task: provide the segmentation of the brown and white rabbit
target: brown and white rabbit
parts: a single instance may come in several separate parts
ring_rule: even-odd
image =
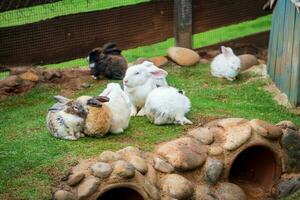
[[[100,97],[93,97],[84,96],[77,98],[77,101],[84,103],[86,102],[86,108],[88,112],[85,122],[84,130],[84,134],[87,136],[94,137],[102,137],[108,133],[110,129],[111,125],[112,118],[112,114],[110,110],[107,105],[103,104],[104,103],[109,101],[109,99],[110,98],[98,96]]]
[[[83,136],[84,121],[87,114],[87,112],[84,107],[80,102],[68,99],[62,96],[55,96],[54,98],[59,102],[55,104],[48,110],[47,119],[47,127],[50,132],[54,137],[62,139],[71,140],[76,140]]]
[[[126,59],[121,55],[121,50],[117,48],[116,44],[114,43],[107,43],[101,48],[96,48],[91,51],[88,56],[87,59],[89,63],[90,73],[94,79],[98,79],[100,77],[98,76],[103,76],[109,79],[121,80],[123,79],[128,66]]]

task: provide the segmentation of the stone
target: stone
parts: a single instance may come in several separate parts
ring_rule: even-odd
[[[222,119],[217,122],[217,126],[220,126],[224,128],[224,129],[228,129],[234,126],[240,125],[247,122],[247,120],[242,118],[225,118],[227,119]]]
[[[217,188],[217,196],[220,198],[218,199],[227,200],[247,200],[247,197],[244,191],[238,186],[234,184],[225,182],[226,183],[220,183]]]
[[[111,165],[107,163],[99,162],[96,163],[91,166],[92,174],[97,177],[103,179],[107,178],[108,177],[109,177],[113,170]]]
[[[170,47],[167,52],[169,57],[175,62],[179,65],[182,66],[190,66],[194,65],[198,63],[200,59],[200,57],[197,52],[194,51],[190,49],[179,47]]]
[[[282,130],[278,127],[264,121],[256,119],[254,119],[250,121],[250,124],[253,130],[253,131],[266,138],[272,139],[276,139],[280,137],[282,134]]]
[[[200,60],[199,62],[203,64],[209,64],[211,62],[207,59],[203,59],[205,58],[201,59]]]
[[[34,82],[38,82],[39,80],[39,76],[35,73],[31,71],[28,71],[20,75],[20,77],[21,79],[30,81]]]
[[[161,188],[162,186],[162,191],[173,198],[180,200],[183,199],[189,199],[193,196],[194,190],[193,184],[185,178],[179,175],[175,174],[168,174],[162,179]]]
[[[278,198],[283,198],[291,195],[300,189],[300,177],[293,177],[293,178],[285,180],[282,180],[278,183],[277,188]]]
[[[75,199],[72,193],[69,192],[64,190],[59,190],[55,192],[54,196],[54,200],[73,200]]]
[[[216,159],[208,158],[210,159],[207,159],[204,169],[204,174],[205,172],[204,178],[208,183],[213,185],[217,183],[218,182],[221,175],[223,171],[224,165],[225,164],[221,161]]]
[[[14,87],[22,84],[22,80],[17,76],[16,75],[12,75],[5,78],[5,79],[0,81],[1,84],[0,85],[6,86],[9,87]]]
[[[223,147],[224,147],[224,149],[231,151],[235,150],[248,141],[251,136],[251,127],[247,124],[243,124],[241,125],[235,126],[229,129],[225,132],[226,137],[226,141]]]
[[[161,56],[157,57],[153,57],[149,59],[150,61],[154,63],[154,65],[158,67],[162,67],[168,64],[169,62],[169,60],[164,56]]]
[[[287,161],[287,169],[290,171],[295,172],[299,172],[300,170],[300,132],[295,131],[291,129],[286,129],[288,130],[285,130],[282,138],[281,139],[281,144],[287,155],[288,156]]]
[[[155,186],[157,186],[158,182],[157,173],[155,169],[154,169],[152,165],[148,164],[148,171],[146,175],[145,176],[148,180],[149,182]]]
[[[144,181],[143,187],[147,193],[151,198],[151,199],[158,200],[160,199],[160,194],[157,188],[153,185],[146,179]]]
[[[137,148],[132,146],[127,146],[129,147],[126,147],[116,152],[120,157],[136,156],[140,156],[141,154],[141,150]]]
[[[172,173],[174,171],[174,167],[170,164],[162,159],[161,159],[157,157],[155,157],[154,160],[154,168],[159,171],[163,173]]]
[[[119,176],[119,177],[128,179],[133,177],[135,174],[135,169],[133,165],[122,160],[121,160],[114,162],[114,167],[113,174]]]
[[[214,137],[213,133],[211,129],[207,127],[199,127],[201,128],[197,128],[192,130],[188,132],[188,136],[189,135],[196,139],[202,143],[208,145],[212,143],[213,143],[214,139]]]
[[[146,174],[148,170],[148,168],[147,164],[145,160],[138,156],[133,156],[129,159],[131,160],[129,161],[135,168],[137,170],[141,173],[144,174]]]
[[[78,199],[83,199],[93,194],[97,189],[100,183],[100,180],[98,178],[91,176],[90,176],[86,178],[83,183],[80,184],[78,188]]]
[[[162,144],[157,150],[158,155],[165,159],[174,167],[179,170],[192,170],[197,168],[201,166],[205,161],[207,157],[207,148],[195,139],[184,137]]]
[[[223,148],[219,146],[211,146],[209,149],[209,150],[208,154],[212,156],[217,156],[222,154],[223,152]]]
[[[111,162],[116,161],[122,158],[116,153],[111,151],[105,151],[101,153],[99,157],[99,161],[104,162]]]
[[[247,70],[248,69],[255,65],[258,65],[259,63],[257,58],[256,57],[256,56],[249,54],[245,54],[238,56],[240,58],[241,64],[241,71]]]
[[[248,69],[243,71],[242,74],[246,74],[253,75],[259,77],[264,78],[268,77],[267,68],[268,67],[264,64],[258,64],[260,65],[256,65]]]
[[[86,175],[82,172],[76,172],[78,173],[71,174],[68,179],[67,182],[68,185],[71,186],[78,185],[76,184],[80,183],[85,176]]]
[[[213,193],[213,189],[212,191],[208,186],[204,185],[197,185],[195,189],[195,194],[196,200],[218,200],[217,196]]]
[[[276,126],[282,129],[287,129],[287,128],[297,131],[300,129],[291,121],[290,121],[284,120],[286,121],[282,121],[276,124]]]

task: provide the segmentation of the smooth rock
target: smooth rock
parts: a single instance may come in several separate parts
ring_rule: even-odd
[[[5,79],[0,81],[1,85],[8,86],[8,87],[12,87],[17,86],[22,84],[22,79],[19,78],[19,77],[15,75],[12,75],[5,78]]]
[[[223,152],[223,148],[219,146],[211,146],[209,149],[209,150],[208,154],[212,156],[217,156],[222,154]]]
[[[197,52],[194,51],[190,49],[179,47],[170,47],[167,52],[169,57],[179,65],[184,66],[190,66],[194,65],[198,63],[200,59],[200,57]]]
[[[63,190],[59,190],[55,192],[54,196],[54,200],[74,200],[74,198],[73,194],[67,191]]]
[[[284,149],[288,157],[287,161],[287,165],[288,171],[297,172],[299,172],[300,170],[300,132],[295,131],[291,129],[286,129],[288,130],[285,130],[282,138],[281,141],[282,148]]]
[[[91,166],[92,174],[97,177],[103,179],[104,179],[108,177],[109,177],[113,170],[110,164],[101,162],[98,162],[96,163]]]
[[[216,159],[208,158],[210,159],[207,159],[204,169],[205,174],[204,177],[206,181],[210,184],[216,184],[218,182],[221,175],[223,171],[224,165],[225,164],[221,161]]]
[[[251,127],[247,124],[243,124],[241,125],[235,126],[229,129],[225,132],[226,137],[226,141],[223,147],[225,149],[230,151],[235,150],[248,141],[251,136]]]
[[[205,161],[207,157],[207,148],[195,139],[184,137],[185,138],[180,138],[163,144],[157,149],[157,153],[165,159],[174,167],[180,170],[192,170],[197,168],[201,166]]]
[[[129,159],[131,160],[129,161],[135,168],[137,170],[141,173],[144,174],[146,174],[148,170],[148,168],[147,164],[145,160],[138,156],[133,156]]]
[[[148,171],[146,175],[145,176],[150,183],[155,186],[158,187],[158,183],[157,172],[152,165],[148,164]]]
[[[31,71],[28,71],[20,75],[20,77],[21,79],[30,81],[34,82],[38,82],[39,80],[39,76],[35,73]]]
[[[122,160],[121,160],[114,162],[114,167],[113,174],[118,176],[122,178],[132,178],[135,174],[135,169],[133,165]]]
[[[83,199],[93,194],[97,189],[100,183],[100,180],[97,178],[92,176],[85,178],[84,182],[79,185],[78,190],[78,199]]]
[[[167,174],[162,180],[162,184],[161,182],[163,192],[164,192],[168,195],[179,200],[183,199],[187,199],[191,198],[194,192],[194,188],[192,183],[185,178],[179,175],[175,174]]]
[[[172,165],[165,161],[157,157],[155,157],[154,160],[154,168],[159,171],[163,173],[172,173],[174,171],[174,167]]]
[[[254,132],[256,132],[260,135],[267,138],[271,139],[275,139],[279,138],[282,134],[282,130],[278,127],[264,121],[256,119],[254,119],[250,121],[250,124]]]
[[[82,180],[85,176],[86,175],[82,172],[76,172],[78,173],[71,174],[68,179],[67,182],[67,183],[69,186],[73,186],[81,182]]]
[[[194,129],[188,132],[188,136],[189,135],[196,139],[204,144],[208,145],[212,143],[213,143],[214,139],[213,131],[210,128],[206,127],[201,127]]]
[[[255,65],[258,65],[259,63],[257,58],[256,57],[256,56],[249,54],[245,54],[238,56],[240,58],[241,64],[241,71],[247,70],[248,69]]]
[[[120,157],[138,156],[141,156],[141,150],[137,148],[132,146],[127,146],[129,147],[126,147],[116,152]]]
[[[157,57],[153,57],[149,59],[150,61],[154,63],[154,65],[158,67],[162,67],[168,64],[169,60],[165,57],[164,56],[161,56]]]
[[[99,157],[99,161],[104,162],[111,162],[116,161],[122,158],[116,153],[111,151],[105,151],[101,153]]]
[[[155,200],[159,200],[160,198],[160,194],[157,188],[153,185],[146,179],[144,181],[143,187],[147,193],[151,198]]]
[[[207,186],[205,185],[197,185],[195,189],[195,198],[196,196],[195,200],[219,200],[215,194],[212,192],[214,191]]]
[[[289,121],[285,120],[287,121],[282,121],[276,124],[276,126],[282,129],[287,129],[287,128],[297,131],[300,129],[291,121]]]
[[[199,62],[203,64],[209,64],[211,62],[207,59],[200,59],[200,61]]]
[[[263,78],[264,78],[268,77],[267,68],[268,67],[264,64],[258,64],[260,65],[256,65],[248,69],[243,71],[242,74],[246,74],[253,75]]]
[[[247,200],[247,197],[244,191],[238,186],[234,184],[230,183],[220,183],[217,188],[217,194],[219,198],[219,199],[226,200]]]
[[[247,122],[247,120],[242,118],[225,118],[227,119],[222,119],[218,121],[217,122],[217,126],[220,126],[224,128],[224,129],[228,129],[235,126],[240,125]]]
[[[281,198],[289,196],[296,192],[300,189],[300,177],[296,177],[286,180],[282,180],[278,183],[277,187],[278,197]]]

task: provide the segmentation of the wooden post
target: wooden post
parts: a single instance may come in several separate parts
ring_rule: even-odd
[[[176,46],[188,48],[192,49],[192,0],[174,0],[175,2],[175,14],[174,12],[175,18],[175,34]]]

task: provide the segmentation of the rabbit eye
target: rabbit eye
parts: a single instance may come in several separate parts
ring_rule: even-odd
[[[141,72],[136,72],[135,75],[139,75],[140,73]]]

